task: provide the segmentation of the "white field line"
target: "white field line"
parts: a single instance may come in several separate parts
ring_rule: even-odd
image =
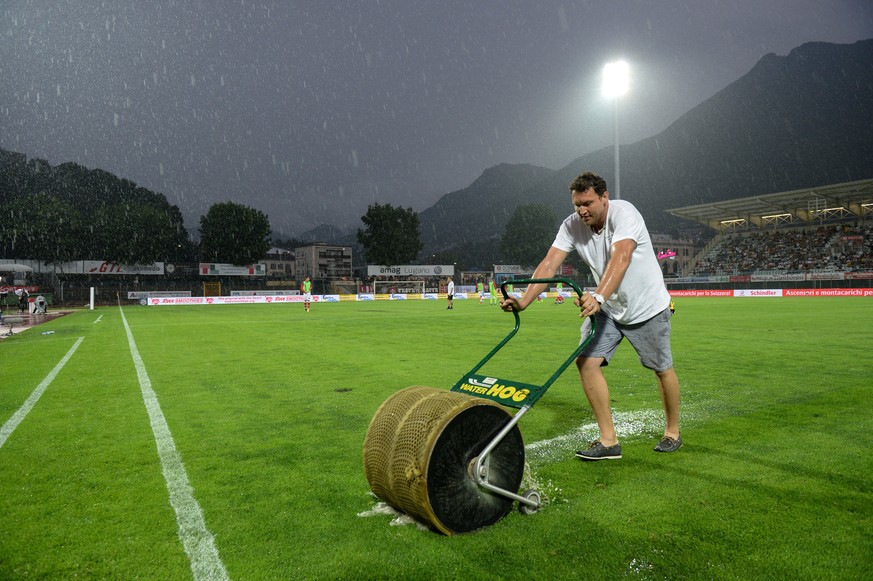
[[[534,465],[550,463],[573,456],[573,451],[585,447],[599,436],[599,430],[595,421],[577,427],[564,434],[549,439],[533,442],[525,446],[526,454],[526,459]],[[616,433],[620,440],[631,441],[648,437],[660,437],[664,423],[664,414],[662,409],[647,409],[631,412],[613,412],[613,421]]]
[[[174,509],[179,527],[178,533],[185,551],[191,562],[192,573],[195,580],[219,580],[228,579],[228,574],[221,560],[212,535],[207,528],[201,507],[194,497],[180,454],[177,450],[172,436],[136,345],[130,328],[122,310],[119,306],[131,353],[137,373],[145,405],[148,412],[156,443],[163,474],[168,488],[170,504]]]
[[[41,396],[70,359],[85,338],[80,336],[76,342],[61,360],[50,372],[35,389],[24,403],[6,423],[0,429],[0,447],[2,447],[7,439],[33,408]]]
[[[103,316],[102,314],[98,316],[98,318],[92,323],[96,323],[100,322]]]

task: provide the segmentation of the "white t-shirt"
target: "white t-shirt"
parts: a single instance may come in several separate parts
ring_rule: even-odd
[[[449,281],[448,283],[447,290],[447,294],[450,295],[454,294],[454,286],[455,286],[453,281]]]
[[[589,266],[598,285],[611,257],[612,245],[619,240],[633,239],[636,243],[627,271],[617,291],[607,299],[602,308],[608,315],[620,324],[633,324],[645,321],[661,312],[669,306],[670,298],[643,217],[631,203],[623,200],[610,200],[605,225],[597,235],[575,212],[564,220],[552,245],[566,252],[576,251]]]

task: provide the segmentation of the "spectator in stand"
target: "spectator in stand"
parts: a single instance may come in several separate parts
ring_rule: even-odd
[[[705,257],[700,261],[695,269],[696,274],[710,275],[731,274],[749,274],[753,272],[806,272],[815,270],[844,271],[869,269],[871,264],[871,234],[869,225],[862,228],[848,225],[800,229],[778,230],[763,232],[754,232],[743,235],[736,234],[728,236]]]

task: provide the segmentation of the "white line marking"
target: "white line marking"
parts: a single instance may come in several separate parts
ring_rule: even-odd
[[[599,431],[596,422],[580,425],[566,433],[553,438],[530,443],[525,446],[527,460],[536,464],[550,463],[564,459],[575,449],[585,446],[598,437]],[[620,439],[630,440],[647,436],[660,436],[663,425],[663,410],[653,409],[645,409],[632,412],[613,412],[613,420],[616,432]]]
[[[179,527],[179,537],[190,560],[194,580],[228,579],[228,575],[216,548],[213,535],[208,531],[201,508],[194,496],[180,455],[175,446],[173,438],[137,348],[130,328],[122,310],[119,306],[131,353],[137,373],[144,401],[155,438],[160,461],[167,486],[171,505],[174,509]]]
[[[85,337],[80,337],[67,353],[42,381],[31,394],[21,407],[16,412],[0,429],[0,447],[2,447],[7,439],[33,408],[47,388],[73,355]]]
[[[98,318],[92,323],[97,323],[101,321],[103,315],[102,314],[98,316]]]

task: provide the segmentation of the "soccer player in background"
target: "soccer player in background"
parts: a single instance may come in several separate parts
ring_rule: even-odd
[[[447,301],[448,303],[447,310],[453,310],[453,303],[454,289],[455,285],[451,277],[448,277],[447,292]]]
[[[311,285],[312,285],[309,275],[304,280],[301,286],[303,292],[305,312],[310,312],[311,292]]]

